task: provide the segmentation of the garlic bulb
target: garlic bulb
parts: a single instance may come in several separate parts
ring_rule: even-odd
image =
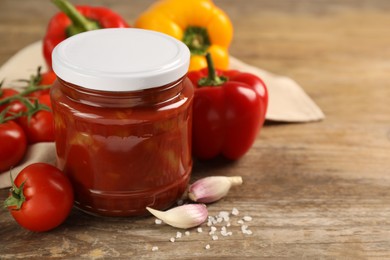
[[[202,204],[188,204],[179,206],[166,211],[161,211],[146,207],[147,210],[156,217],[171,226],[185,229],[194,227],[200,225],[205,222],[208,216],[208,211],[206,205]]]
[[[241,176],[234,176],[230,177],[220,176],[211,176],[199,180],[194,183],[189,187],[189,191],[188,195],[191,200],[196,202],[209,203],[214,202],[226,196],[232,186],[241,185],[243,181]]]

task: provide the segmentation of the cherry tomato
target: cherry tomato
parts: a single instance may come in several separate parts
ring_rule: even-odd
[[[54,122],[52,113],[48,111],[44,110],[40,110],[31,116],[30,120],[25,116],[18,118],[17,121],[21,126],[25,132],[29,143],[46,142],[54,142]]]
[[[10,170],[12,166],[16,166],[20,162],[24,155],[26,151],[27,147],[27,139],[25,134],[22,128],[18,124],[13,121],[8,121],[0,124],[0,138],[1,142],[0,149],[0,172]]]
[[[8,97],[10,97],[19,93],[15,90],[13,89],[9,89],[5,88],[7,89],[0,89],[0,100],[2,100]],[[0,106],[0,112],[4,110],[7,106],[7,104],[5,105]]]
[[[51,103],[50,94],[42,94],[42,95],[38,97],[38,99],[39,103],[43,104],[47,106],[51,109],[52,107]]]
[[[40,75],[41,79],[38,84],[40,86],[49,86],[53,85],[53,84],[56,79],[56,75],[53,71],[49,71]],[[46,89],[35,91],[29,94],[29,96],[34,97],[39,97],[42,95],[48,95],[50,91],[50,88],[46,88]]]
[[[6,116],[8,116],[12,114],[15,114],[19,112],[24,111],[26,110],[25,106],[19,101],[11,101],[13,102],[3,105],[0,106],[0,112],[4,110],[5,108],[9,107],[9,109],[7,112]],[[0,94],[0,100],[4,100],[3,99],[16,95],[19,92],[13,89],[5,88],[6,89],[1,89]]]
[[[42,85],[52,85],[56,79],[56,74],[52,71],[48,71],[42,74],[41,75],[41,80],[39,84]]]
[[[66,220],[72,208],[74,199],[73,194],[73,189],[70,182],[64,173],[54,166],[44,163],[35,163],[26,167],[19,173],[14,182],[10,196],[5,203],[13,217],[21,226],[29,230],[37,232],[41,232],[50,230],[58,226]]]

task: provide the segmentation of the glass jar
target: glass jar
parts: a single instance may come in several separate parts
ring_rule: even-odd
[[[52,88],[51,95],[55,125],[56,145],[58,167],[67,174],[73,185],[75,193],[75,203],[78,208],[94,214],[110,216],[130,216],[147,214],[146,206],[162,210],[173,204],[185,191],[189,180],[192,166],[191,151],[191,127],[193,88],[190,81],[186,77],[190,54],[185,45],[169,36],[155,32],[136,29],[103,29],[80,34],[69,38],[57,46],[53,52],[53,69],[58,78]]]

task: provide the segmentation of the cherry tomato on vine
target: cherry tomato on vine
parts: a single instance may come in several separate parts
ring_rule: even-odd
[[[21,160],[23,158],[27,148],[27,139],[25,134],[22,128],[18,124],[13,121],[9,121],[0,123],[0,138],[1,142],[0,147],[0,172],[4,171],[9,170],[14,166],[16,166]]]
[[[1,105],[0,106],[0,111],[1,113],[4,109],[8,108],[7,114],[6,115],[8,116],[12,114],[15,114],[22,111],[25,111],[26,108],[25,107],[20,101],[16,100],[15,100],[7,104]],[[3,88],[5,89],[0,89],[0,101],[6,98],[12,97],[13,96],[19,94],[19,92],[13,89],[7,88]]]
[[[39,82],[35,83],[39,86],[49,86],[53,85],[53,84],[56,79],[56,75],[53,71],[49,71],[41,74],[40,71],[38,75],[39,79]],[[50,91],[50,87],[42,90],[38,90],[33,92],[28,95],[34,97],[39,97],[42,95],[48,95]]]
[[[56,79],[56,74],[52,71],[48,71],[46,72],[41,74],[41,82],[40,80],[39,85],[52,85]]]
[[[4,99],[12,96],[18,94],[18,92],[17,91],[13,89],[6,88],[4,89],[0,89],[0,100],[3,100]],[[7,106],[7,104],[3,105],[1,105],[0,108],[0,112],[4,110]]]
[[[38,99],[39,103],[42,104],[46,105],[47,106],[51,109],[52,107],[51,103],[50,94],[43,94],[39,96]]]
[[[46,142],[54,142],[54,123],[53,114],[49,111],[43,110],[39,110],[33,114],[29,119],[28,116],[23,116],[17,119],[17,121],[21,126],[25,132],[29,143]]]
[[[21,171],[16,178],[13,184],[10,195],[5,202],[5,205],[19,225],[29,230],[37,232],[41,232],[50,230],[58,226],[66,220],[72,208],[74,196],[72,187],[70,182],[64,173],[52,165],[44,163],[36,163],[28,166]]]

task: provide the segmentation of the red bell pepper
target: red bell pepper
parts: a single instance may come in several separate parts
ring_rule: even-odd
[[[189,78],[195,86],[195,91],[193,107],[193,125],[192,129],[193,141],[193,155],[198,158],[203,159],[209,159],[221,154],[227,158],[233,160],[238,159],[244,155],[251,147],[265,120],[265,116],[268,102],[268,94],[266,86],[262,80],[255,75],[234,70],[220,71],[222,70],[215,70],[211,58],[208,53],[207,58],[208,67],[199,71],[193,71],[188,73]]]
[[[75,7],[65,0],[52,0],[58,7],[62,11],[55,15],[49,22],[46,34],[43,40],[43,54],[49,69],[51,69],[52,60],[51,59],[51,53],[55,46],[63,40],[78,33],[97,29],[106,28],[129,27],[126,21],[121,16],[109,9],[104,7],[80,6]]]

